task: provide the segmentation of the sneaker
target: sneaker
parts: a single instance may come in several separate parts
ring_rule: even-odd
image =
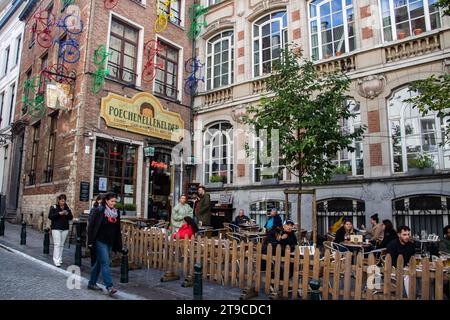
[[[103,289],[96,284],[92,285],[93,284],[88,284],[88,287],[87,288],[91,290],[101,291]]]
[[[109,287],[108,289],[107,287],[108,294],[111,296],[116,293],[117,293],[118,290],[113,287]]]

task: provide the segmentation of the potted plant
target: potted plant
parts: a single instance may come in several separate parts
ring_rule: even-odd
[[[339,181],[346,180],[348,176],[348,174],[351,170],[351,168],[347,165],[340,165],[342,166],[337,166],[334,170],[334,175],[332,178],[332,180]]]
[[[215,188],[222,188],[223,186],[224,177],[220,175],[212,175],[209,182],[208,187]]]
[[[264,185],[269,185],[278,184],[279,182],[279,180],[278,175],[273,175],[273,174],[271,175],[262,175],[261,178],[261,184]]]
[[[422,175],[433,174],[434,170],[434,162],[432,158],[428,155],[426,154],[422,154],[424,155],[418,155],[414,158],[413,159],[409,159],[408,164],[408,173],[412,175]]]
[[[136,216],[136,206],[133,204],[125,204],[124,207],[124,215],[126,212],[126,215],[131,216]]]
[[[416,35],[420,35],[423,31],[423,29],[421,28],[418,28],[414,29],[414,34]]]
[[[115,208],[121,211],[125,210],[124,209],[124,205],[121,203],[117,202],[115,206]]]

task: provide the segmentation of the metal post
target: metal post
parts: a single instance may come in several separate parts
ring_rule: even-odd
[[[76,241],[75,260],[75,265],[80,266],[81,266],[81,257],[82,253],[81,242],[81,225],[80,223],[76,223]]]
[[[43,249],[43,253],[45,254],[49,254],[50,238],[49,233],[49,229],[47,228],[45,229],[44,230],[44,236]]]
[[[5,223],[5,219],[3,215],[2,215],[0,219],[0,236],[4,236]]]
[[[128,275],[129,271],[128,258],[128,251],[125,247],[122,251],[121,271],[120,283],[128,283],[129,279]]]
[[[311,289],[310,298],[310,300],[321,300],[321,296],[319,288],[320,288],[320,280],[311,279],[309,282],[309,285]]]
[[[203,289],[202,278],[202,265],[200,264],[195,264],[194,267],[194,281],[193,290],[194,300],[202,300],[202,293]]]
[[[20,245],[26,245],[26,222],[22,221],[21,236]]]

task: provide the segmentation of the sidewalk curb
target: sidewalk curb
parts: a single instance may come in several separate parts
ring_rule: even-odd
[[[0,243],[0,247],[10,252],[18,255],[24,258],[34,262],[42,266],[52,270],[60,273],[67,277],[78,277],[80,281],[84,286],[83,290],[88,290],[87,287],[89,280],[81,276],[74,276],[74,274],[66,270],[59,268],[48,263],[33,257],[20,251]],[[120,291],[115,294],[110,298],[119,298],[125,300],[149,300],[144,297],[137,295],[128,293]],[[104,285],[98,284],[98,286],[105,290]],[[104,291],[103,294],[107,295]]]

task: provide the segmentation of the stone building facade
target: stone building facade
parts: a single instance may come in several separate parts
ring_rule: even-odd
[[[185,61],[192,57],[192,43],[186,35],[189,25],[188,10],[192,0],[177,1],[169,7],[159,0],[120,0],[114,8],[108,8],[104,0],[89,1],[81,0],[72,5],[64,5],[64,1],[30,1],[20,17],[25,23],[25,35],[13,132],[14,136],[13,159],[14,167],[10,175],[10,187],[8,195],[8,214],[35,223],[45,221],[49,206],[54,203],[58,194],[65,193],[76,216],[89,209],[97,194],[108,191],[115,191],[127,215],[146,217],[163,215],[182,191],[182,186],[188,179],[187,170],[173,164],[172,150],[179,140],[173,132],[177,128],[189,130],[191,125],[190,97],[183,92],[183,81],[187,76],[184,70]],[[42,111],[36,109],[36,95],[27,80],[42,74],[42,70],[49,70],[50,78],[40,84],[45,87],[44,96],[47,107]],[[171,13],[166,28],[155,33],[155,22],[162,11]],[[51,37],[55,44],[45,49],[47,38],[41,33],[50,25]],[[158,52],[148,43],[153,39],[163,44]],[[103,85],[100,76],[102,65],[108,71]],[[145,68],[157,68],[149,76]],[[54,92],[60,94],[57,101]]]
[[[357,143],[355,153],[343,152],[335,157],[339,164],[349,165],[349,172],[343,180],[334,179],[326,185],[306,187],[317,189],[318,231],[323,234],[342,215],[351,216],[358,227],[362,224],[368,225],[370,216],[377,212],[381,219],[391,219],[396,224],[409,224],[415,234],[425,230],[442,235],[442,227],[449,223],[450,193],[450,145],[440,146],[445,125],[435,115],[421,116],[418,111],[402,101],[409,96],[408,86],[412,81],[450,72],[450,17],[444,15],[428,0],[422,2],[382,0],[317,0],[313,1],[283,0],[238,0],[206,1],[202,2],[210,8],[205,18],[209,25],[196,43],[197,55],[205,65],[205,82],[194,102],[194,131],[198,132],[195,147],[197,161],[196,180],[207,185],[213,199],[218,200],[221,193],[232,194],[234,209],[243,209],[256,221],[263,224],[267,213],[273,207],[278,208],[285,218],[283,189],[296,188],[296,178],[282,169],[279,179],[261,180],[260,169],[250,160],[245,158],[246,128],[241,119],[247,106],[257,104],[260,98],[266,94],[265,81],[280,46],[293,42],[302,49],[304,57],[312,59],[320,72],[344,71],[352,80],[349,92],[349,105],[357,116],[348,128],[363,125],[368,127],[361,142]],[[311,199],[306,196],[303,202],[301,226],[309,231],[312,227]],[[414,158],[427,153],[434,161],[434,170],[417,170],[414,166]],[[292,195],[289,202],[291,216],[295,219],[296,200]],[[211,176],[223,176],[223,184],[211,183]]]

